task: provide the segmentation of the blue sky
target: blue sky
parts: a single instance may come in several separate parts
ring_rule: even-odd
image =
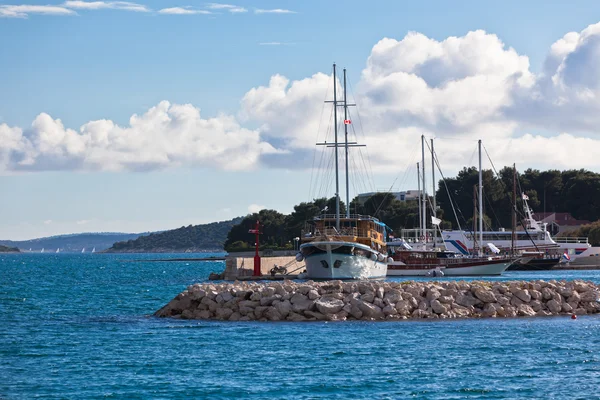
[[[600,19],[600,2],[579,0],[576,6],[560,1],[451,2],[357,1],[235,1],[236,10],[211,3],[184,0],[125,2],[70,2],[0,0],[0,43],[0,126],[32,139],[35,161],[17,166],[10,161],[23,155],[26,150],[9,148],[0,175],[0,239],[23,239],[53,234],[89,231],[116,231],[139,232],[232,218],[263,206],[289,212],[293,205],[319,195],[310,189],[312,153],[305,143],[316,141],[319,135],[308,127],[288,134],[285,120],[297,125],[291,114],[303,115],[306,99],[323,99],[327,90],[292,100],[284,111],[263,94],[250,101],[246,95],[254,88],[271,87],[273,76],[279,74],[292,82],[304,80],[317,81],[316,73],[330,74],[332,61],[348,69],[350,82],[358,95],[380,113],[369,118],[411,123],[412,134],[431,133],[454,143],[467,143],[466,159],[448,154],[449,175],[470,160],[476,132],[491,132],[490,140],[506,143],[532,133],[539,144],[547,137],[568,143],[570,137],[557,137],[565,132],[583,142],[599,139],[590,127],[556,117],[560,115],[532,102],[528,91],[533,87],[554,105],[543,78],[551,75],[544,69],[552,45],[569,32],[580,33]],[[511,69],[518,58],[507,53],[510,47],[530,64],[513,68],[520,73],[525,69],[534,77],[492,99],[511,97],[489,112],[475,108],[474,114],[486,114],[486,120],[453,124],[414,122],[415,115],[445,114],[446,105],[424,105],[424,112],[411,110],[409,120],[401,109],[378,104],[381,80],[360,75],[369,69],[368,59],[378,42],[387,37],[399,42],[412,30],[437,43],[453,36],[461,38],[476,29],[497,37],[505,45],[497,61]],[[48,143],[70,147],[52,140],[40,148],[36,141],[60,119],[63,127],[82,134],[81,127],[90,121],[109,120],[122,127],[129,126],[132,114],[143,115],[164,100],[173,105],[190,104],[200,110],[200,118],[232,117],[236,129],[254,131],[257,137],[246,146],[256,148],[257,160],[233,169],[244,149],[226,150],[218,159],[195,157],[178,148],[166,158],[160,154],[132,165],[128,158],[160,150],[146,144],[118,153],[126,160],[114,165],[111,151],[89,164],[91,149],[71,159],[71,149],[57,156]],[[398,178],[396,190],[413,189],[416,181],[409,172],[419,155],[414,140],[376,168],[370,188],[385,190]],[[379,140],[369,144],[369,156],[377,158],[378,147],[399,134],[391,124],[377,126]],[[380,61],[382,66],[401,62],[407,50],[401,50]],[[473,44],[474,58],[496,57]],[[164,14],[159,11],[178,6],[190,14]],[[568,160],[559,167],[587,167],[598,171],[598,165],[568,164]],[[32,128],[32,123],[42,112],[51,117]],[[543,166],[516,158],[522,168]],[[46,10],[27,6],[56,6],[68,11]],[[464,78],[459,70],[444,82]],[[277,154],[278,163],[266,161],[268,154]],[[597,111],[595,103],[588,106],[590,115]],[[550,113],[557,120],[546,124]],[[511,162],[510,158],[500,155],[500,161]],[[521,107],[504,112],[518,102]],[[209,136],[214,124],[204,128]],[[173,133],[166,141],[181,138]],[[556,67],[560,75],[569,69]],[[594,82],[586,88],[595,93]],[[469,58],[468,47],[460,50]],[[111,140],[120,141],[116,131]],[[526,116],[514,116],[531,109]],[[143,133],[146,121],[137,130]]]

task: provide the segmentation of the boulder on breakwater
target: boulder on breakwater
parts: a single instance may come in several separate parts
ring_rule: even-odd
[[[573,315],[600,313],[600,286],[590,282],[578,281],[517,281],[495,282],[488,281],[406,282],[371,282],[367,281],[351,282],[334,281],[320,282],[295,282],[286,280],[282,282],[264,283],[246,282],[193,284],[153,315],[160,317],[191,319],[242,321],[301,321],[388,320],[438,318],[464,318]]]

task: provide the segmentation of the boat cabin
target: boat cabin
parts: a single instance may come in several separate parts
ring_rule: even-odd
[[[386,225],[375,218],[369,216],[357,215],[350,215],[350,217],[340,217],[340,230],[336,229],[336,216],[332,214],[326,214],[315,217],[311,222],[306,225],[301,234],[301,243],[326,240],[333,241],[344,241],[360,243],[369,246],[374,249],[384,251],[386,244],[385,240],[386,232]]]

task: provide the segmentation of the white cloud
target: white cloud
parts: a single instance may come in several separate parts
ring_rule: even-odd
[[[222,10],[226,10],[231,13],[244,13],[248,11],[246,8],[234,5],[229,4],[213,3],[209,3],[208,5],[207,3],[207,8],[211,9]]]
[[[278,14],[295,14],[296,12],[291,10],[285,9],[255,9],[254,13],[255,12],[257,14],[265,14],[269,13]]]
[[[174,7],[170,8],[167,8],[159,10],[159,13],[163,14],[178,15],[185,15],[206,14],[212,14],[211,12],[206,10],[202,10],[192,9],[188,7]]]
[[[63,6],[65,7],[75,9],[89,10],[110,9],[115,9],[131,11],[142,12],[149,12],[150,10],[147,6],[140,4],[130,2],[120,1],[90,1],[74,0],[64,1]]]
[[[261,139],[259,132],[241,127],[234,117],[223,115],[207,119],[200,118],[200,110],[190,105],[178,105],[163,101],[142,115],[132,115],[128,127],[122,127],[109,120],[89,121],[76,131],[65,127],[60,120],[43,113],[37,116],[29,131],[0,124],[0,162],[0,171],[39,170],[149,170],[177,166],[203,165],[230,170],[245,170],[259,166],[261,155],[279,152],[274,147]]]
[[[349,81],[356,83],[351,100],[359,107],[350,109],[351,133],[362,128],[364,135],[357,140],[366,144],[375,173],[405,167],[414,155],[409,150],[418,149],[421,134],[439,139],[436,147],[444,168],[453,172],[472,161],[477,139],[482,139],[496,165],[508,165],[515,162],[538,168],[587,168],[600,170],[600,158],[594,149],[600,148],[600,75],[595,72],[600,59],[600,23],[580,31],[567,33],[550,47],[542,72],[534,75],[530,70],[528,57],[505,45],[497,36],[480,30],[438,41],[411,31],[403,39],[384,38],[374,45],[362,72],[350,71]],[[42,112],[28,130],[0,123],[0,171],[28,171],[66,169],[102,170],[144,170],[177,166],[207,165],[216,168],[244,170],[262,165],[285,168],[311,168],[316,141],[331,140],[331,126],[327,137],[331,106],[322,103],[332,97],[332,80],[330,71],[294,81],[275,73],[266,85],[250,88],[243,97],[237,116],[223,115],[203,120],[199,110],[191,105],[173,105],[163,101],[141,116],[134,115],[125,128],[109,120],[92,121],[75,130],[64,127],[60,120]],[[262,45],[275,45],[280,42],[266,42]]]
[[[266,208],[265,206],[256,204],[252,204],[248,206],[248,212],[251,213],[257,213]]]
[[[53,221],[49,219],[50,220],[46,220],[42,222],[46,225],[47,225],[51,224]]]
[[[92,221],[90,220],[80,220],[76,221],[76,224],[79,225],[83,225],[87,224]]]
[[[61,6],[45,5],[0,5],[0,17],[15,18],[27,18],[31,14],[60,15],[76,15],[76,12],[67,8]]]

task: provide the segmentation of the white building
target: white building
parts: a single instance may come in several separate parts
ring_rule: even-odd
[[[359,204],[363,205],[371,196],[378,194],[387,194],[394,197],[396,199],[403,202],[413,200],[418,200],[421,190],[407,190],[409,191],[393,192],[376,192],[362,193],[357,196]]]

